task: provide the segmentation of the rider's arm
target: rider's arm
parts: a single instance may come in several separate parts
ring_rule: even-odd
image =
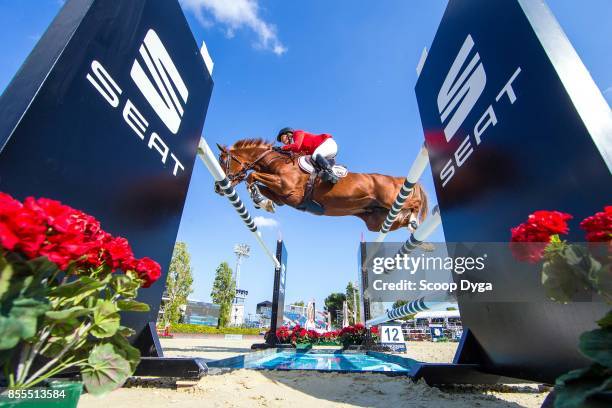
[[[281,149],[285,151],[292,151],[298,153],[301,151],[302,146],[304,138],[304,134],[305,132],[297,130],[296,130],[293,135],[294,142],[290,144],[283,146]]]

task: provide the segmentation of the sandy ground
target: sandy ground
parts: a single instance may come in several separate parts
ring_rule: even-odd
[[[477,387],[440,389],[428,386],[423,382],[416,383],[405,377],[391,377],[375,374],[342,374],[336,373],[237,370],[220,374],[207,376],[196,382],[180,381],[169,379],[137,379],[129,382],[127,386],[101,398],[83,395],[79,404],[80,408],[134,407],[143,404],[148,408],[175,407],[286,407],[288,403],[301,407],[491,407],[539,407],[546,396],[536,385],[526,386],[499,386],[487,389]],[[250,345],[261,339],[229,340],[202,337],[196,338],[178,338],[161,340],[166,356],[195,356],[210,360],[220,359],[250,352]],[[430,362],[451,362],[457,343],[409,342],[407,357]]]

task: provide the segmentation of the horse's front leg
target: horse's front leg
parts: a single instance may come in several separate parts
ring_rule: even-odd
[[[262,208],[269,212],[274,213],[275,211],[275,199],[274,195],[267,187],[258,185],[256,175],[257,173],[253,172],[248,175],[246,181],[247,188],[249,192],[251,198],[256,208]],[[263,195],[261,194],[263,189]]]

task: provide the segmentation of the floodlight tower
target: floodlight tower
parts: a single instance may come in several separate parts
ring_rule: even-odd
[[[240,272],[240,268],[241,262],[243,258],[247,259],[250,255],[250,246],[246,244],[236,244],[234,247],[234,253],[236,256],[235,279],[236,285],[236,289],[240,288],[239,287]]]
[[[231,321],[235,326],[241,325],[244,321],[244,304],[249,291],[241,289],[239,285],[240,277],[240,268],[242,260],[248,258],[250,254],[250,246],[246,244],[236,244],[234,247],[234,253],[236,256],[236,263],[234,279],[236,287],[235,292],[235,297],[233,301],[231,317]]]

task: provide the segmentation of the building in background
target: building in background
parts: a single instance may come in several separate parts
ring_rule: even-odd
[[[183,322],[189,324],[194,324],[217,327],[218,323],[220,311],[220,305],[216,304],[187,299],[188,300],[183,317]]]
[[[255,315],[259,322],[259,327],[270,327],[271,323],[272,306],[272,302],[268,301],[264,301],[256,304],[256,315]]]

